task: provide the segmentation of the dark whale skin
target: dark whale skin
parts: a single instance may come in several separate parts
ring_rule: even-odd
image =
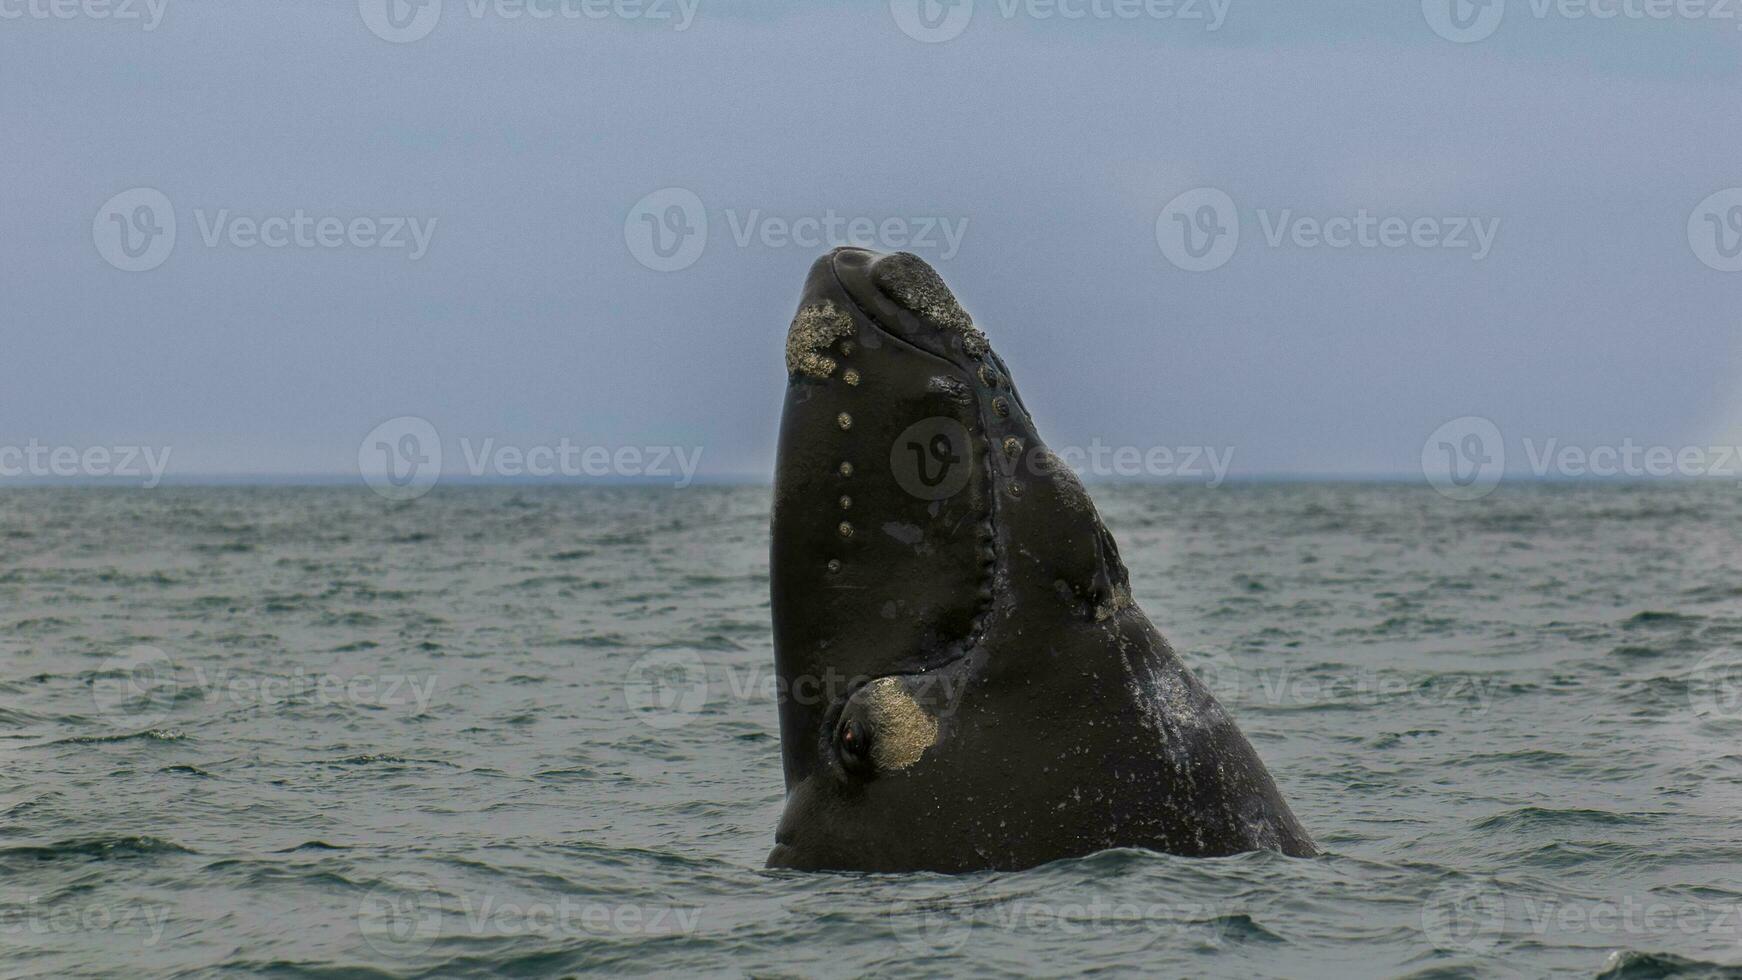
[[[1018,869],[1114,847],[1137,847],[1186,856],[1222,856],[1265,848],[1303,857],[1317,852],[1250,744],[1134,602],[1117,548],[1079,480],[1048,452],[1004,365],[932,269],[915,256],[838,248],[812,266],[788,341],[789,378],[780,433],[772,515],[771,593],[786,801],[769,867],[880,872]]]

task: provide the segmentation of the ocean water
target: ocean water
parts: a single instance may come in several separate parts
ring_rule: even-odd
[[[412,504],[388,504],[361,488],[6,491],[0,508],[0,976],[543,976],[593,971],[734,976],[1097,972],[1171,976],[1741,976],[1742,947],[1742,489],[1705,485],[1522,486],[1460,504],[1413,485],[1300,485],[1095,488],[1146,612],[1215,689],[1257,747],[1325,856],[1188,860],[1139,851],[1107,852],[1014,874],[872,876],[763,871],[782,796],[766,591],[767,489],[444,488]]]

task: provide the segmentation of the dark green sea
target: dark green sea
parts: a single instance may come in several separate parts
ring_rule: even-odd
[[[1309,860],[1263,853],[1208,861],[1116,850],[1013,874],[876,876],[775,873],[761,868],[782,803],[767,589],[767,489],[454,488],[398,505],[358,488],[35,489],[0,492],[0,976],[537,976],[586,973],[741,976],[1092,973],[1155,976],[1742,976],[1742,873],[1742,490],[1732,485],[1508,486],[1480,502],[1452,502],[1422,485],[1098,486],[1093,493],[1130,567],[1136,599],[1237,718],[1326,854]]]

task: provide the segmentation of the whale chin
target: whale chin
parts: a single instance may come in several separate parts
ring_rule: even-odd
[[[993,344],[931,267],[916,256],[838,248],[813,264],[786,340],[788,376],[775,477],[771,558],[771,595],[787,805],[768,864],[775,867],[880,871],[1018,868],[1115,846],[1137,846],[1183,854],[1228,854],[1262,847],[1311,854],[1313,848],[1247,741],[1134,603],[1118,549],[1077,477],[1048,450]]]

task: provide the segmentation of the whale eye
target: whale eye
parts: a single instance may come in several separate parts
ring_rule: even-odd
[[[862,720],[855,718],[844,722],[837,731],[837,743],[839,754],[844,766],[850,771],[860,774],[868,773],[872,767],[870,751],[871,738],[869,729]]]

